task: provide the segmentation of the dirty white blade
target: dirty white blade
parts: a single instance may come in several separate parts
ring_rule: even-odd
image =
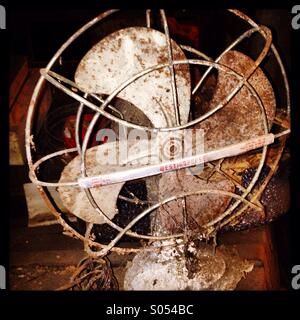
[[[125,170],[133,169],[139,167],[141,159],[145,158],[144,163],[152,164],[158,161],[157,157],[151,157],[143,147],[147,145],[141,140],[137,142],[130,140],[128,144],[129,153],[136,155],[135,160],[130,159],[119,150],[119,146],[124,146],[124,142],[118,143],[118,141],[106,143],[98,146],[93,147],[87,150],[86,155],[86,168],[87,176],[96,176],[109,172],[113,173]],[[105,223],[104,217],[94,209],[86,195],[85,191],[79,187],[68,187],[64,186],[58,188],[62,202],[67,209],[76,216],[85,221],[97,224],[101,224]],[[120,192],[123,186],[124,182],[93,188],[91,192],[96,202],[102,211],[111,219],[118,213],[116,203]],[[81,176],[80,169],[80,157],[79,155],[67,164],[62,173],[59,182],[75,181]]]
[[[162,33],[153,29],[142,27],[133,27],[122,29],[107,36],[94,46],[83,58],[79,64],[75,76],[75,81],[80,88],[89,93],[104,94],[110,94],[120,85],[138,73],[150,67],[160,64],[168,63],[168,54],[166,36]],[[119,93],[117,97],[123,99],[132,103],[144,113],[152,123],[154,127],[168,127],[175,125],[175,118],[173,98],[171,84],[171,75],[168,68],[162,68],[147,74],[136,80]],[[180,119],[181,123],[186,123],[188,119],[190,104],[191,91],[190,74],[188,65],[177,65],[175,68],[175,77],[177,90]],[[182,60],[186,58],[180,47],[172,40],[173,60]]]

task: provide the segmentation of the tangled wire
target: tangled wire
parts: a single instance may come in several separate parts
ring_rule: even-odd
[[[82,259],[79,263],[76,270],[72,276],[69,283],[57,289],[59,291],[67,290],[78,291],[83,291],[118,290],[119,288],[117,280],[114,275],[111,266],[109,259],[105,257],[100,259],[99,258],[95,259],[88,256]]]

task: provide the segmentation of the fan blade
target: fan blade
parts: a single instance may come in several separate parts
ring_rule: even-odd
[[[133,27],[120,30],[107,36],[94,46],[84,57],[79,64],[75,76],[75,81],[80,88],[89,93],[104,94],[110,94],[123,83],[138,73],[156,65],[168,63],[168,54],[166,38],[164,34],[156,30],[143,27]],[[169,68],[165,67],[151,72],[137,79],[120,92],[116,96],[130,102],[142,111],[149,119],[152,123],[154,127],[169,127],[175,125],[173,97],[171,83],[171,74]],[[189,113],[190,105],[191,90],[189,65],[175,65],[175,78],[176,84],[180,119],[181,123],[187,122]],[[172,51],[174,60],[185,60],[186,58],[180,47],[172,40]]]

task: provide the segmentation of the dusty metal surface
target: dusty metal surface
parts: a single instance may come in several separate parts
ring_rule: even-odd
[[[83,189],[64,186],[58,188],[62,201],[69,211],[78,217],[88,222],[99,224],[105,223],[106,220],[104,216],[95,211]],[[107,172],[108,171],[115,172],[125,168],[119,164],[110,164],[111,159],[115,159],[113,155],[116,150],[118,153],[118,142],[111,142],[88,149],[86,153],[86,167],[87,175],[92,176]],[[117,213],[116,203],[121,189],[124,183],[117,183],[117,184],[102,186],[97,188],[93,188],[91,192],[95,200],[98,204],[100,208],[106,215],[111,220]],[[75,180],[80,176],[80,163],[81,159],[79,155],[69,163],[65,167],[60,178],[60,182]],[[134,168],[134,164],[128,163],[126,166],[127,169]]]
[[[121,148],[124,147],[125,141],[120,141],[110,142],[87,149],[85,163],[87,176],[95,176],[109,172],[113,172],[118,173],[140,167],[142,163],[154,164],[159,162],[158,148],[153,148],[154,153],[149,153],[148,145],[142,141],[128,140],[128,151],[125,146],[123,155]],[[78,155],[66,165],[58,182],[62,184],[58,189],[63,204],[73,214],[85,221],[97,224],[107,223],[107,219],[101,213],[96,211],[86,195],[85,191],[78,187],[64,185],[68,181],[76,181],[81,175],[80,169],[81,157]],[[118,212],[116,204],[121,190],[125,182],[118,182],[120,183],[108,184],[93,188],[91,190],[93,198],[102,212],[111,220]],[[147,177],[146,182],[151,193],[152,179]]]
[[[199,124],[195,126],[204,130],[204,146],[205,150],[213,150],[228,145],[232,145],[264,133],[264,129],[261,120],[261,115],[262,111],[257,101],[248,88],[244,87],[225,105],[224,108],[211,116]],[[208,188],[233,191],[234,186],[230,179],[223,176],[223,184],[208,183],[198,178],[184,174],[183,170],[163,175],[163,177],[160,182],[160,199],[177,193],[181,190],[186,190],[190,191]],[[230,200],[229,197],[224,203],[219,196],[214,195],[196,195],[191,197],[187,203],[187,210],[192,219],[189,223],[189,229],[194,225],[202,226],[225,211]],[[276,105],[274,93],[270,83],[260,68],[257,68],[249,80],[250,83],[259,96],[265,108],[269,129],[271,127],[275,114]],[[158,216],[159,226],[167,232],[171,230],[178,232],[183,229],[183,222],[182,205],[180,199],[160,207]],[[202,112],[207,112],[212,109],[227,96],[238,83],[238,81],[235,77],[220,70],[218,74],[217,85],[212,99]],[[229,67],[240,75],[245,75],[249,68],[254,65],[254,61],[242,53],[232,50],[224,54],[220,60],[220,63]],[[231,170],[235,171],[240,162],[231,162]],[[256,211],[256,215],[261,220],[262,214]]]
[[[254,137],[264,133],[264,129],[261,115],[263,111],[260,107],[258,102],[247,87],[243,87],[228,103],[224,108],[211,116],[199,124],[195,126],[203,129],[205,133],[205,150],[209,150],[240,142]],[[270,83],[260,68],[257,68],[253,75],[249,78],[249,82],[257,93],[263,104],[266,114],[268,122],[268,126],[270,129],[275,115],[276,106],[274,93]],[[238,83],[238,81],[235,77],[220,70],[218,74],[217,85],[214,93],[213,98],[203,111],[207,112],[227,96]],[[254,61],[244,54],[234,50],[228,52],[221,58],[220,63],[229,67],[241,75],[245,75],[254,63]]]
[[[134,27],[120,30],[108,36],[102,40],[91,49],[80,62],[75,75],[75,81],[81,89],[89,93],[110,94],[119,86],[131,77],[144,70],[153,66],[167,62],[168,58],[166,38],[164,34],[153,29],[140,27]],[[166,67],[149,73],[130,84],[116,96],[130,102],[140,109],[156,127],[162,127],[174,125],[174,118],[173,99],[170,78],[170,72]],[[190,82],[190,75],[188,65],[180,65],[175,67],[180,118],[183,123],[187,122],[189,111],[191,91]],[[184,53],[176,43],[172,40],[172,48],[174,60],[182,60],[186,59]]]
[[[128,263],[127,269],[124,279],[124,289],[127,290],[234,290],[239,281],[244,277],[245,273],[252,271],[254,264],[245,260],[240,258],[237,252],[231,249],[221,246],[214,252],[213,247],[205,244],[196,245],[192,243],[185,249],[183,245],[177,244],[177,246],[162,247],[160,253],[150,252],[143,252],[139,253],[134,257],[133,261]]]
[[[234,192],[234,185],[230,180],[223,177],[219,174],[214,175],[213,179],[207,181],[196,176],[187,173],[185,169],[163,174],[159,182],[159,199],[162,200],[180,192],[190,192],[205,189],[213,189]],[[195,232],[205,224],[222,213],[229,203],[231,199],[229,196],[214,194],[203,194],[201,195],[192,195],[186,198],[187,222],[187,226],[188,232]],[[158,210],[157,214],[153,220],[153,230],[159,234],[168,234],[184,232],[185,228],[185,225],[183,217],[181,198],[161,206]]]

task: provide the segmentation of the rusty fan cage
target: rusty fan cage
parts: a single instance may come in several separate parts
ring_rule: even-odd
[[[52,70],[53,66],[57,63],[64,52],[76,39],[84,34],[88,29],[114,14],[119,10],[109,10],[97,16],[74,33],[58,50],[45,68],[41,70],[41,76],[33,93],[28,112],[26,127],[26,151],[30,172],[30,179],[37,187],[47,205],[62,226],[66,234],[82,241],[86,252],[92,257],[104,257],[108,252],[112,251],[123,254],[145,250],[156,250],[156,247],[144,246],[139,248],[135,246],[129,247],[118,246],[118,242],[125,235],[144,240],[144,243],[184,237],[184,232],[176,234],[164,235],[142,234],[130,230],[138,221],[163,205],[177,199],[182,199],[182,206],[186,197],[199,194],[219,194],[228,196],[233,200],[230,205],[221,215],[201,226],[199,233],[200,239],[211,239],[219,229],[233,222],[242,215],[248,207],[253,207],[263,209],[259,202],[260,197],[276,171],[284,150],[287,137],[290,131],[289,123],[290,111],[289,85],[284,67],[280,57],[272,41],[271,31],[266,27],[259,25],[238,10],[229,10],[230,13],[247,23],[249,28],[233,42],[214,60],[203,53],[189,46],[183,45],[179,47],[183,50],[198,57],[194,59],[176,60],[173,56],[170,34],[165,10],[159,10],[167,46],[168,61],[148,68],[134,75],[118,86],[111,92],[106,92],[107,96],[100,98],[92,93],[84,92],[76,83],[57,73]],[[251,142],[245,141],[243,145],[232,145],[229,154],[223,149],[213,150],[218,157],[202,159],[209,167],[230,179],[240,192],[232,192],[216,189],[206,189],[190,192],[181,192],[151,204],[123,228],[114,223],[101,209],[99,205],[95,200],[91,191],[100,177],[87,176],[86,167],[86,154],[90,137],[98,118],[102,116],[125,127],[150,132],[163,132],[178,131],[195,126],[226,106],[243,87],[247,87],[259,105],[261,122],[264,129],[264,134],[255,138]],[[149,127],[126,121],[118,111],[111,104],[112,100],[121,92],[135,81],[152,72],[161,69],[169,70],[174,113],[176,121],[174,126],[162,127]],[[76,118],[76,148],[59,150],[37,159],[35,153],[36,143],[33,131],[35,118],[39,112],[38,104],[43,88],[47,82],[55,87],[79,103]],[[228,96],[211,110],[203,115],[186,123],[180,123],[177,87],[174,68],[179,65],[205,66],[207,69],[192,91],[192,97],[198,91],[206,78],[212,70],[221,70],[226,73],[231,73],[239,82]],[[86,222],[86,232],[80,232],[66,220],[47,192],[47,187],[58,187],[83,188],[87,198],[97,214],[101,216],[107,224],[117,230],[117,236],[107,244],[100,243],[91,235],[94,223]],[[269,129],[264,105],[258,94],[248,80],[269,53],[273,54],[280,69],[284,85],[286,105],[281,106],[281,110],[285,109],[284,113],[276,114],[274,121],[282,129],[274,133]],[[264,41],[264,45],[253,66],[250,66],[245,75],[241,75],[227,67],[219,63],[224,54],[255,33],[259,35]],[[46,161],[71,153],[76,153],[80,158],[80,172],[81,176],[77,181],[61,182],[42,181],[39,177],[39,169]],[[235,154],[236,149],[248,152],[259,148],[259,161],[256,171],[247,187],[243,187],[235,178],[228,173],[223,172],[219,165],[227,157]],[[258,187],[255,189],[265,163],[268,149],[276,138],[278,142],[275,155],[269,165],[270,170]],[[94,112],[93,118],[90,122],[82,143],[80,139],[80,125],[83,112],[86,108]],[[151,28],[151,10],[146,10],[145,15],[146,27]],[[134,194],[132,198],[122,198],[138,205],[140,200]],[[211,160],[219,160],[217,164]],[[92,102],[88,97],[95,98]]]

